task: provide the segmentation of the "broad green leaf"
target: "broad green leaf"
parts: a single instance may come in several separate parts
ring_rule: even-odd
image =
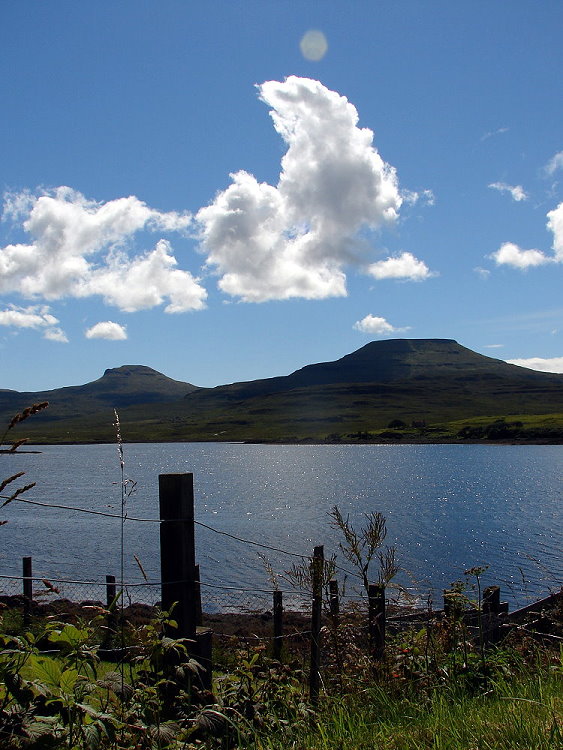
[[[52,688],[58,688],[60,684],[61,674],[61,669],[57,661],[48,657],[39,657],[32,655],[29,661],[31,669],[31,679],[40,681],[46,686]]]
[[[61,675],[60,680],[60,685],[61,691],[68,695],[73,694],[75,685],[79,675],[77,669],[69,669],[64,671]]]

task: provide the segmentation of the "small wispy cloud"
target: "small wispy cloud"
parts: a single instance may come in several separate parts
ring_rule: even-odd
[[[548,175],[553,175],[557,171],[563,168],[563,151],[560,151],[552,157],[544,168],[545,173]]]
[[[400,279],[412,281],[422,281],[427,279],[434,275],[423,261],[418,259],[412,254],[408,252],[403,252],[402,254],[379,261],[369,265],[366,270],[367,273],[377,280],[390,279]]]
[[[480,276],[483,280],[487,280],[490,277],[491,271],[482,267],[478,266],[473,269],[476,274]]]
[[[102,339],[115,341],[127,339],[126,327],[112,321],[103,321],[94,325],[85,331],[85,337],[89,339]]]
[[[391,324],[384,318],[368,314],[361,320],[356,322],[353,327],[354,329],[364,333],[375,335],[386,336],[395,333],[404,332],[411,329],[408,327],[396,327]]]
[[[489,188],[494,189],[500,192],[509,192],[514,201],[520,202],[528,199],[528,196],[521,185],[513,186],[503,182],[496,182],[488,185]]]
[[[493,131],[490,131],[481,136],[480,141],[483,142],[487,140],[492,137],[503,134],[509,131],[509,128],[505,127],[502,127],[498,129]]]
[[[43,330],[43,336],[45,339],[62,342],[68,342],[66,335],[57,325],[59,321],[56,317],[51,314],[48,306],[41,306],[37,305],[25,307],[21,307],[14,305],[10,305],[5,309],[0,311],[0,325],[20,329],[26,329]]]
[[[68,337],[62,329],[58,327],[54,327],[46,330],[43,336],[45,339],[61,343],[68,343],[69,341]]]
[[[503,348],[505,346],[502,344],[488,344],[490,345],[485,345],[484,348],[493,349]]]

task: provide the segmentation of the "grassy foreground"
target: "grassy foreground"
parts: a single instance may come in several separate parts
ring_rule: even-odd
[[[214,651],[214,677],[211,689],[201,686],[198,663],[187,654],[187,644],[168,635],[173,624],[165,615],[143,625],[113,631],[118,654],[125,656],[118,664],[107,662],[109,611],[98,609],[88,622],[34,621],[26,631],[12,612],[4,610],[4,629],[0,628],[0,747],[4,750],[226,750],[370,750],[375,747],[387,750],[561,750],[563,746],[563,650],[554,645],[560,638],[516,629],[501,645],[482,650],[459,619],[430,619],[424,628],[399,632],[390,637],[383,661],[372,660],[362,619],[325,625],[321,692],[316,706],[310,702],[307,684],[307,646],[301,637],[293,648],[288,644],[281,660],[271,659],[268,646],[248,636],[217,644]],[[560,612],[547,619],[560,629]]]
[[[508,748],[550,750],[563,747],[562,721],[563,697],[561,672],[529,672],[510,679],[498,679],[481,695],[471,695],[461,690],[458,694],[436,691],[433,696],[421,701],[419,696],[391,696],[385,687],[368,688],[360,695],[325,702],[313,728],[289,743],[282,737],[257,738],[255,747],[265,750],[342,750],[371,750],[375,747],[390,750],[416,750],[430,748],[438,750],[504,750]]]

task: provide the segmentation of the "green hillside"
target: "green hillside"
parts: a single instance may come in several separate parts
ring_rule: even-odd
[[[375,341],[334,362],[312,364],[286,376],[203,389],[169,380],[153,371],[150,377],[137,366],[125,377],[122,367],[83,389],[88,389],[88,411],[73,411],[79,401],[75,389],[63,389],[46,394],[23,394],[35,400],[51,400],[50,409],[18,427],[18,432],[38,442],[113,441],[113,406],[118,407],[125,439],[135,441],[252,441],[377,439],[394,421],[404,425],[402,432],[392,433],[383,439],[451,439],[463,426],[480,417],[491,422],[504,415],[555,415],[549,439],[558,441],[557,430],[563,426],[558,415],[563,414],[563,375],[541,373],[477,354],[451,340],[437,339]],[[145,397],[147,380],[168,384],[161,398],[153,388],[151,401]],[[119,389],[111,393],[112,377]],[[480,438],[489,438],[482,430]]]

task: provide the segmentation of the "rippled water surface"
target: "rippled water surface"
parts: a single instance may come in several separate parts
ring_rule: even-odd
[[[402,570],[400,581],[422,595],[431,588],[437,591],[462,576],[465,569],[479,564],[489,565],[485,583],[500,583],[506,598],[518,601],[561,585],[563,446],[391,445],[280,446],[229,444],[125,444],[125,476],[137,482],[136,490],[126,502],[129,516],[158,520],[158,473],[194,472],[196,520],[230,534],[302,554],[310,554],[315,544],[325,544],[325,555],[338,550],[338,536],[329,524],[328,511],[336,504],[359,525],[364,512],[380,511],[387,517],[388,543],[396,545]],[[9,523],[0,528],[0,573],[20,575],[22,555],[32,555],[35,576],[103,580],[106,573],[119,575],[121,520],[13,502],[0,513]],[[117,449],[114,445],[46,446],[39,453],[0,457],[1,477],[25,470],[25,481],[37,481],[37,487],[26,496],[41,502],[75,506],[110,513],[120,513],[121,479]],[[263,589],[269,586],[265,566],[257,554],[261,549],[197,526],[197,553],[203,582]],[[150,580],[159,576],[158,524],[128,520],[124,527],[126,576],[130,580],[143,580],[133,556],[137,556]],[[263,549],[276,572],[288,568],[295,558]]]

